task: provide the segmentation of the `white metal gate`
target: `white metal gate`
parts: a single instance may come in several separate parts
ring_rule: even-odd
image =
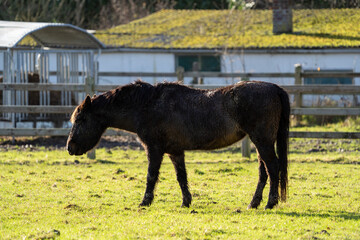
[[[4,58],[3,83],[25,83],[34,82],[34,80],[30,79],[34,74],[39,77],[35,81],[39,83],[73,83],[84,84],[86,78],[90,77],[92,78],[96,76],[95,70],[94,51],[90,50],[42,50],[9,50],[3,53]],[[3,105],[20,105],[25,106],[29,105],[30,96],[30,92],[26,90],[3,90]],[[84,97],[84,93],[79,93],[67,91],[61,91],[59,94],[59,99],[56,99],[56,105],[63,105],[63,106],[76,104]],[[16,123],[27,120],[29,114],[21,113],[4,113],[2,117],[7,120],[11,120],[16,128]],[[36,96],[36,102],[41,106],[46,106],[51,105],[51,95],[50,91],[40,91]],[[36,120],[45,120],[48,114],[39,114]]]

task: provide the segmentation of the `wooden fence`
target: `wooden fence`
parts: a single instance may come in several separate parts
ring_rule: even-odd
[[[296,65],[294,73],[229,73],[207,72],[185,72],[181,69],[174,73],[126,72],[97,72],[99,77],[147,77],[175,77],[181,82],[185,77],[202,78],[295,78],[295,85],[283,85],[282,87],[290,94],[294,94],[295,106],[291,110],[292,115],[300,115],[343,116],[360,116],[360,107],[342,108],[307,108],[302,106],[302,94],[322,94],[351,95],[360,95],[360,86],[350,85],[303,85],[302,79],[306,77],[316,78],[321,77],[349,77],[351,78],[360,77],[360,73],[348,72],[350,73],[338,72],[333,72],[329,73],[317,72],[308,73],[302,71],[301,66]],[[0,83],[0,91],[5,90],[47,91],[66,91],[85,92],[92,95],[96,92],[104,92],[116,87],[118,85],[101,85],[95,84],[95,79],[87,79],[85,84],[49,84],[27,83],[12,84],[6,83]],[[76,106],[0,106],[0,113],[71,113]],[[69,134],[69,129],[58,128],[42,129],[7,128],[9,129],[0,129],[0,136],[65,136]],[[295,138],[341,138],[360,139],[360,132],[290,132],[290,137]],[[212,85],[194,84],[194,88],[211,89],[220,87],[223,85]],[[243,154],[249,157],[249,143],[244,140],[243,149]],[[114,130],[107,130],[106,135],[118,135],[122,133]]]

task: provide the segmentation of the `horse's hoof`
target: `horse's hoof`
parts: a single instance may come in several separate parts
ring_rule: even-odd
[[[260,204],[262,199],[260,198],[256,198],[252,200],[250,204],[249,204],[247,208],[248,210],[253,209],[257,209]]]
[[[271,205],[267,204],[264,209],[265,210],[269,209],[273,209],[275,205]]]
[[[139,205],[139,207],[149,207],[151,204],[151,202],[146,201],[142,201]]]
[[[182,203],[181,207],[184,208],[189,208],[190,207],[190,203]]]
[[[273,197],[275,198],[269,198],[269,202],[268,200],[266,207],[265,205],[265,210],[268,209],[273,209],[278,203],[278,197]]]
[[[254,206],[251,204],[250,204],[247,206],[247,210],[256,209],[257,209],[258,206]]]
[[[182,206],[180,207],[185,207],[189,208],[191,204],[192,200],[192,199],[191,195],[188,195],[184,197],[183,198]]]

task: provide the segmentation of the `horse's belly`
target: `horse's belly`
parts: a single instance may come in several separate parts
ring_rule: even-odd
[[[230,145],[242,139],[246,135],[242,133],[235,133],[221,136],[207,136],[205,135],[193,136],[189,139],[181,134],[175,135],[177,136],[176,140],[172,139],[167,142],[167,147],[166,147],[168,151],[185,150],[209,150],[222,148]]]
[[[206,119],[201,119],[197,121],[183,122],[179,121],[175,124],[169,124],[167,128],[167,132],[166,136],[168,148],[182,150],[208,150],[226,147],[242,139],[246,135],[239,128],[238,124],[225,113],[223,115],[213,113],[214,117]]]
[[[242,139],[245,135],[246,134],[233,133],[235,134],[227,135],[223,136],[215,139],[205,144],[204,145],[201,149],[208,150],[221,148],[226,147],[235,143]]]

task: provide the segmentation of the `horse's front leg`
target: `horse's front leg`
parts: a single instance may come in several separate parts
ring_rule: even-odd
[[[163,152],[155,148],[148,148],[147,151],[148,164],[147,182],[145,194],[140,206],[150,206],[153,200],[154,196],[154,192],[155,186],[158,180],[159,172],[163,157]]]
[[[183,152],[179,154],[169,154],[169,156],[175,168],[177,179],[179,183],[182,192],[183,200],[182,207],[189,207],[191,203],[192,199],[191,193],[189,192],[188,185],[187,176],[184,158],[184,152]]]

